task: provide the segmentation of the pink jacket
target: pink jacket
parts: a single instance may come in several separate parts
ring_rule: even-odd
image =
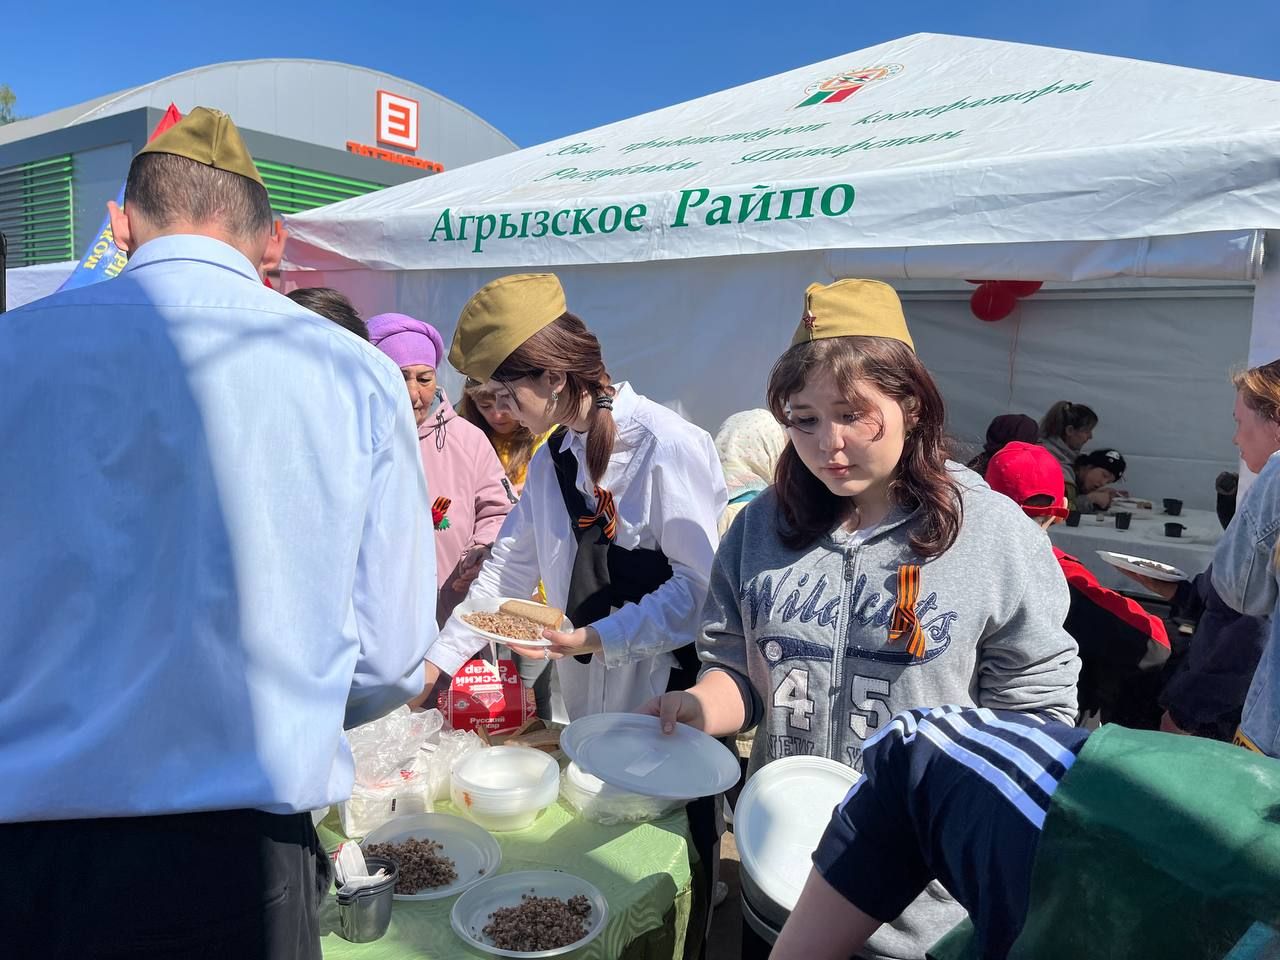
[[[437,406],[418,430],[425,474],[433,504],[446,497],[450,502],[445,514],[447,526],[436,529],[435,536],[439,597],[436,617],[442,625],[465,594],[451,589],[448,585],[453,579],[462,556],[472,546],[492,544],[514,503],[504,470],[488,439],[480,429],[457,415],[442,391]]]

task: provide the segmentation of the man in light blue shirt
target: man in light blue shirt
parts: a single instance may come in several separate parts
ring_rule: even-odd
[[[229,117],[200,107],[134,158],[123,211],[111,204],[116,241],[132,255],[118,278],[46,298],[0,318],[0,433],[4,446],[0,519],[0,842],[17,868],[0,872],[0,899],[19,909],[4,935],[6,955],[61,957],[93,945],[115,956],[319,957],[316,913],[324,874],[308,811],[346,799],[353,784],[352,760],[342,730],[381,716],[421,692],[424,651],[435,636],[434,545],[416,429],[399,369],[373,347],[264,286],[259,273],[273,228],[265,189]]]

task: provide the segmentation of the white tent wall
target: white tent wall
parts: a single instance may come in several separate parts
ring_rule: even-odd
[[[890,279],[901,291],[920,355],[937,380],[948,407],[948,430],[961,445],[979,443],[992,416],[1017,411],[1037,418],[1057,399],[1092,405],[1102,418],[1093,445],[1119,448],[1130,464],[1125,486],[1144,496],[1179,496],[1191,506],[1212,508],[1215,475],[1236,465],[1232,436],[1230,371],[1245,362],[1249,348],[1253,285],[1135,279],[1049,286],[1020,305],[1012,317],[990,325],[974,318],[967,304],[972,287],[960,281]],[[556,267],[571,307],[600,335],[610,372],[712,432],[733,411],[762,405],[770,365],[785,349],[799,317],[803,290],[810,282],[833,280],[828,254],[816,251],[661,262]],[[478,288],[507,270],[454,270],[436,271],[354,270],[292,274],[306,286],[332,285],[348,294],[364,316],[395,309],[433,322],[448,342],[461,307]],[[441,380],[455,399],[461,381],[448,369]]]
[[[1022,412],[1038,419],[1057,399],[1087,403],[1101,419],[1089,448],[1112,447],[1123,453],[1129,466],[1122,487],[1147,497],[1179,496],[1191,507],[1214,508],[1214,480],[1220,471],[1236,468],[1231,412],[1234,399],[1229,373],[1244,364],[1248,348],[1252,292],[1250,286],[1196,288],[1174,283],[1158,283],[1137,288],[1118,286],[1079,289],[1049,288],[1021,303],[1013,316],[997,323],[981,323],[968,311],[967,294],[904,292],[905,305],[921,357],[934,376],[947,403],[949,428],[954,438],[978,445],[993,415]]]
[[[67,279],[78,265],[78,260],[6,269],[6,309],[11,310],[55,292]]]

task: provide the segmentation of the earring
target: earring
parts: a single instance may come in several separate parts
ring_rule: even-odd
[[[551,395],[551,400],[553,403],[558,402],[559,392],[554,391]]]

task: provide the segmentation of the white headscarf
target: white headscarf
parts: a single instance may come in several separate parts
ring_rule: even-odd
[[[725,477],[729,501],[746,494],[757,494],[773,483],[775,467],[788,442],[786,431],[768,410],[756,409],[733,414],[724,423],[716,435],[715,444]],[[731,503],[721,520],[721,532],[727,529],[734,516],[745,505],[745,501],[737,504]]]

